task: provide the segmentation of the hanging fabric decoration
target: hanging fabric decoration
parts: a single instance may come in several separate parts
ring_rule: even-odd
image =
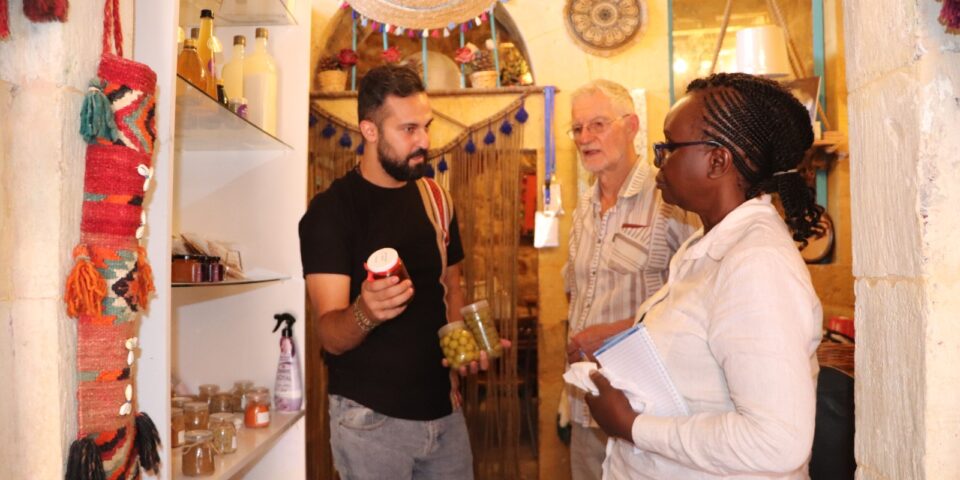
[[[476,152],[476,146],[473,140],[472,135],[468,140],[466,144],[464,149],[467,153],[472,154]]]
[[[528,113],[522,104],[520,108],[516,113],[514,117],[517,121],[522,124],[526,122],[529,117]]]
[[[441,174],[446,172],[448,169],[448,165],[445,156],[442,156],[439,162],[438,163],[437,169]]]
[[[336,134],[336,129],[332,123],[327,123],[327,125],[322,129],[321,133],[324,138],[330,138],[334,135]]]
[[[427,165],[426,163],[426,169],[425,176],[429,178],[435,178],[436,173],[434,167],[428,163]]]
[[[947,30],[956,30],[960,29],[960,0],[943,0],[943,5],[939,17],[939,21],[949,29]]]
[[[0,40],[4,40],[9,37],[9,9],[7,0],[0,0]]]
[[[357,156],[358,155],[363,155],[364,151],[365,144],[364,142],[360,142],[360,143],[356,149]]]
[[[67,16],[69,6],[67,0],[23,0],[23,11],[25,16],[34,22],[48,22],[53,21],[66,22]]]
[[[344,130],[344,131],[338,142],[341,147],[346,148],[350,148],[352,145],[352,139],[348,131]]]
[[[133,371],[138,349],[137,331],[139,320],[154,289],[152,271],[140,240],[144,234],[146,214],[143,210],[143,200],[153,174],[152,159],[156,136],[155,113],[156,75],[148,66],[123,58],[119,0],[106,0],[104,11],[103,51],[97,74],[83,103],[80,128],[87,144],[80,240],[73,252],[76,263],[67,279],[64,297],[69,315],[77,319],[78,433],[70,448],[66,476],[67,480],[122,479],[140,479],[141,470],[155,473],[159,466],[159,433],[146,413],[138,413]]]
[[[499,129],[501,133],[505,135],[509,135],[512,133],[513,129],[512,125],[510,123],[507,119],[504,119]]]
[[[492,127],[488,125],[488,131],[484,137],[483,141],[485,145],[491,145],[496,142],[496,137],[492,130]]]
[[[317,124],[319,120],[315,115],[311,113],[309,116],[308,125],[310,127],[312,127]]]

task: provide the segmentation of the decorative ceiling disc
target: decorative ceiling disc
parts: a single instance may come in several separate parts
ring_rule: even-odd
[[[625,49],[640,36],[645,26],[647,17],[646,6],[644,0],[567,0],[564,11],[565,23],[568,32],[581,48],[592,54],[602,56],[610,56]]]

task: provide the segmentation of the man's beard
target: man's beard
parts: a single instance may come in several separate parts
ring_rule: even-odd
[[[424,176],[428,170],[427,160],[428,150],[421,148],[413,152],[402,160],[398,160],[387,152],[385,142],[380,142],[377,148],[379,161],[386,172],[397,181],[409,181],[418,179]],[[415,166],[410,166],[410,160],[419,156],[424,160],[419,164]]]

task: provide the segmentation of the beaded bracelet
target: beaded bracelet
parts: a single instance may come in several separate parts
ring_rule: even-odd
[[[353,305],[353,312],[356,323],[363,333],[368,333],[378,326],[380,324],[372,320],[367,317],[359,306],[359,298],[358,296]]]

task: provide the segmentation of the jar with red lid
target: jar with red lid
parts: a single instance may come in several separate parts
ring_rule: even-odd
[[[367,277],[376,280],[386,278],[390,276],[397,276],[401,282],[410,278],[406,269],[396,250],[388,247],[389,248],[382,248],[372,253],[364,265],[369,275]]]

